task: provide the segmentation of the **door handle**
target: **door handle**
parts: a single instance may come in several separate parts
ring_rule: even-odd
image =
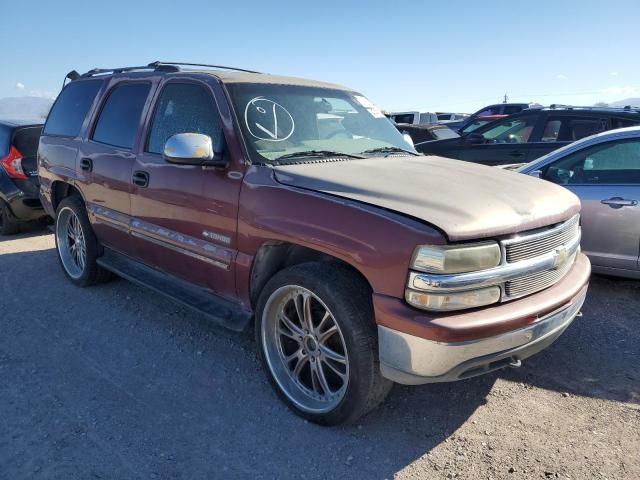
[[[141,171],[137,171],[133,173],[132,179],[132,183],[138,186],[143,187],[147,187],[149,184],[149,175],[147,172]]]
[[[91,159],[89,158],[82,158],[80,161],[80,166],[81,170],[85,171],[90,172],[93,170],[93,163]]]
[[[638,205],[638,201],[630,199],[624,199],[620,197],[611,197],[613,198],[601,200],[601,203],[615,209],[618,209],[627,206],[634,206]]]
[[[509,153],[509,155],[513,157],[523,157],[525,154],[526,153],[516,150]]]

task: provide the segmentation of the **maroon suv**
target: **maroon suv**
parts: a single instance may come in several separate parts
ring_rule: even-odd
[[[59,259],[66,275],[76,285],[87,286],[106,279],[113,273],[150,287],[207,315],[218,324],[238,331],[254,327],[260,355],[275,390],[293,410],[316,423],[336,424],[357,419],[383,400],[393,382],[413,384],[459,380],[512,365],[550,345],[571,324],[585,298],[591,265],[580,251],[579,199],[563,188],[524,175],[478,165],[417,154],[376,106],[359,93],[337,85],[224,68],[186,70],[175,64],[157,62],[147,66],[76,73],[60,94],[47,120],[38,148],[42,203],[56,221],[55,236]]]

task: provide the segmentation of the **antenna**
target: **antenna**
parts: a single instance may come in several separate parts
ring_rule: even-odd
[[[509,103],[508,102],[508,96],[506,92],[505,93],[503,99],[503,104]]]

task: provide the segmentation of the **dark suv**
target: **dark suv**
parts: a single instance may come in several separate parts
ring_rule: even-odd
[[[636,125],[640,124],[640,109],[624,108],[572,107],[552,107],[546,108],[531,108],[481,127],[459,138],[416,144],[416,149],[427,155],[437,155],[489,165],[497,165],[530,162],[558,148],[577,140],[603,131]]]
[[[0,235],[10,235],[18,232],[21,222],[25,222],[48,218],[40,202],[39,193],[36,158],[39,138],[42,127],[42,120],[22,120],[0,120]]]
[[[570,325],[584,301],[590,270],[588,259],[580,253],[579,200],[564,188],[517,173],[417,154],[383,113],[362,94],[333,84],[229,69],[184,70],[181,66],[158,62],[145,67],[92,71],[72,79],[59,96],[47,120],[38,148],[42,203],[55,218],[56,251],[65,274],[78,287],[108,279],[111,272],[150,287],[207,315],[218,324],[238,331],[253,326],[260,355],[273,387],[294,411],[317,423],[334,424],[355,420],[383,400],[393,381],[406,384],[452,381],[515,365],[549,345]]]

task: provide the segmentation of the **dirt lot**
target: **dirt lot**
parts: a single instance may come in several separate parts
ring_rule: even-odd
[[[550,349],[524,363],[521,368],[453,384],[395,388],[385,405],[354,426],[329,430],[305,422],[289,412],[270,389],[256,359],[253,342],[248,336],[218,330],[200,317],[151,292],[121,280],[90,289],[78,289],[67,283],[56,260],[52,235],[38,230],[0,244],[0,479],[45,478],[76,479],[189,478],[426,478],[495,479],[552,478],[639,479],[640,471],[640,282],[594,277],[583,315]]]

